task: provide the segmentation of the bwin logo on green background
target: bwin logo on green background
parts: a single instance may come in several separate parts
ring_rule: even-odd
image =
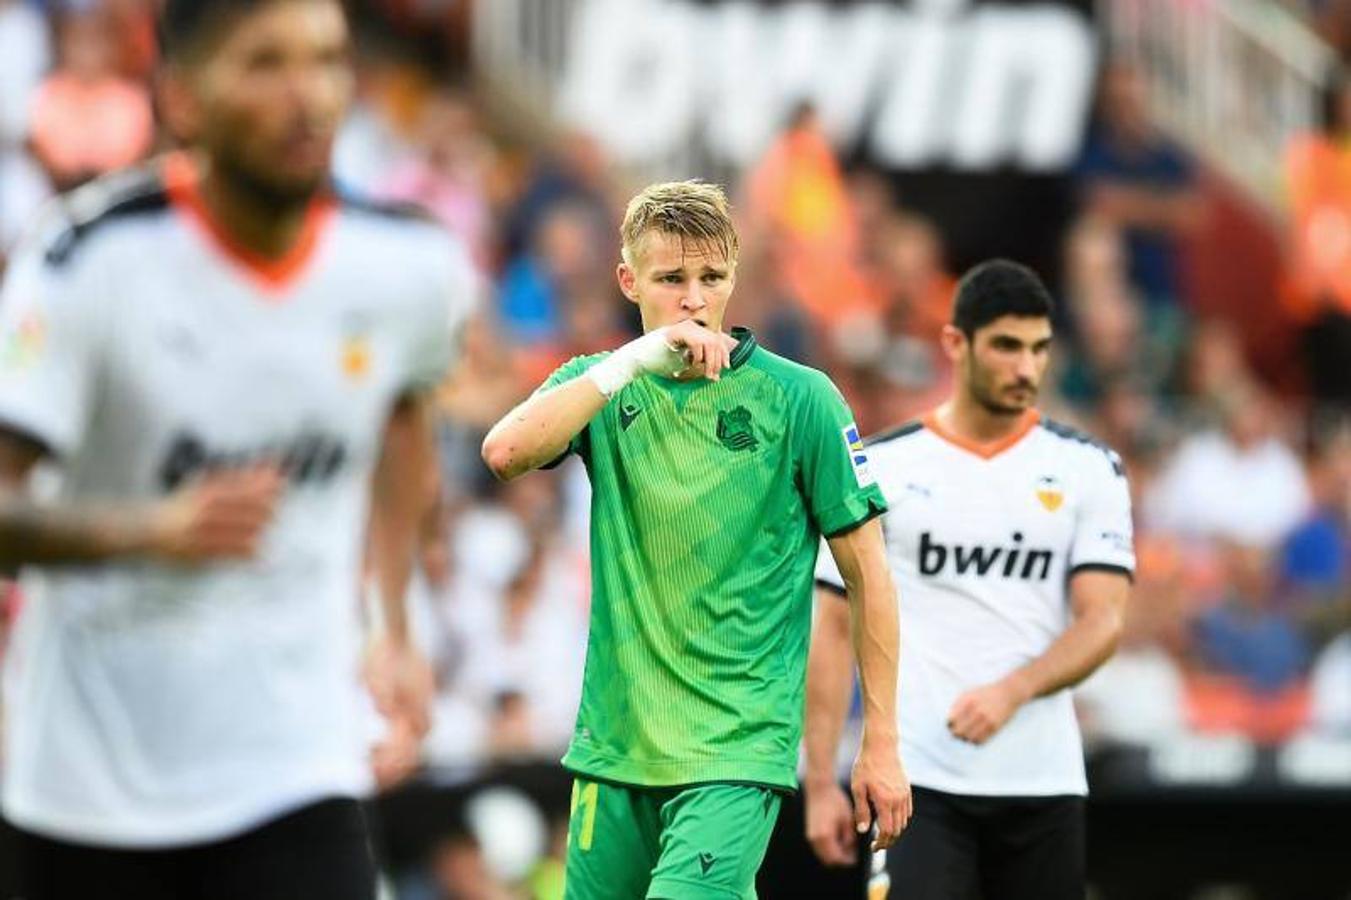
[[[719,411],[716,435],[721,443],[731,451],[754,450],[758,447],[758,439],[754,436],[751,413],[744,406],[738,406],[730,410]]]

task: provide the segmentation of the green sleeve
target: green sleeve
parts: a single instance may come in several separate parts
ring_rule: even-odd
[[[608,352],[574,357],[556,369],[536,390],[536,394],[543,392],[572,380],[581,375],[608,356]],[[573,436],[566,450],[553,460],[542,467],[546,469],[556,468],[569,455],[575,453],[585,459],[588,453],[590,424]]]
[[[866,452],[851,411],[836,387],[823,373],[813,372],[811,378],[805,381],[797,402],[794,434],[801,486],[806,506],[818,530],[827,537],[833,537],[851,530],[887,510],[886,502],[870,471]]]

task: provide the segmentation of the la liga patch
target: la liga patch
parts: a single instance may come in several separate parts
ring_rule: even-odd
[[[863,441],[855,423],[851,422],[841,430],[849,457],[854,476],[859,487],[866,487],[874,484],[875,480],[870,470],[869,461]]]

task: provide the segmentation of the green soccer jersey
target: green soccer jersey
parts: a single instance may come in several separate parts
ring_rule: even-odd
[[[738,344],[719,382],[642,377],[618,392],[568,447],[583,459],[591,480],[592,607],[583,690],[577,725],[564,765],[587,776],[635,785],[668,786],[714,781],[740,781],[794,788],[803,708],[814,568],[821,535],[838,535],[885,511],[848,406],[825,374],[760,349],[749,330],[733,329]],[[544,388],[569,381],[605,356],[575,358],[551,375]]]

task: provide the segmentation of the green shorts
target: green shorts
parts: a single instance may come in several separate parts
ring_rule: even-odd
[[[755,877],[764,857],[780,809],[781,795],[771,788],[754,785],[715,783],[675,788],[644,788],[589,781],[579,777],[573,785],[565,880],[565,900],[755,900]]]

